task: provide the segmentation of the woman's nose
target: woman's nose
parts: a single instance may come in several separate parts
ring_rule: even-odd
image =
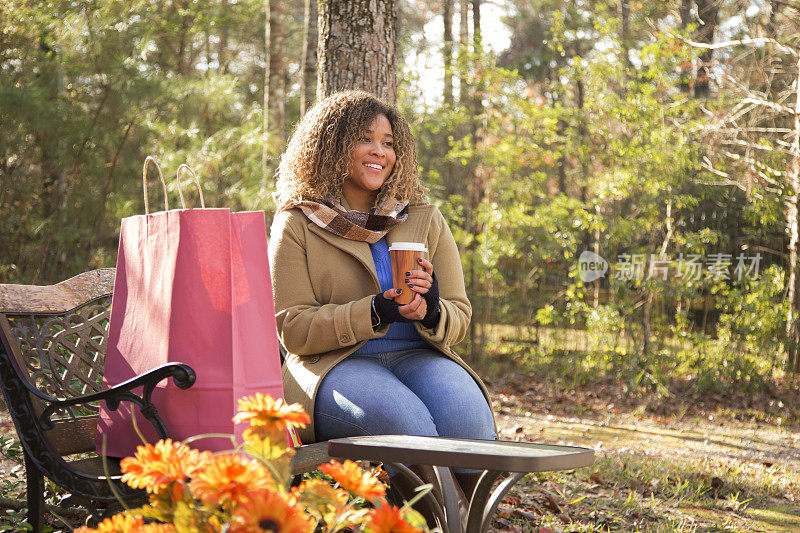
[[[385,149],[382,144],[381,142],[373,142],[371,148],[371,154],[375,155],[384,156],[385,154]]]

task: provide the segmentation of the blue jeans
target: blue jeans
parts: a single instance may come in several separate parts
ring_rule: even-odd
[[[479,386],[465,369],[439,352],[428,348],[368,355],[349,356],[332,369],[324,378],[317,393],[314,414],[317,440],[327,440],[340,437],[391,434],[399,434],[492,440],[496,438],[491,410]]]

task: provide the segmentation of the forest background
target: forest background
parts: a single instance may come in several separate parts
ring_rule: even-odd
[[[798,72],[800,11],[796,2],[780,0],[497,0],[489,6],[501,14],[509,39],[504,50],[483,45],[496,36],[482,37],[480,0],[398,0],[397,103],[410,119],[417,142],[422,179],[454,229],[475,311],[469,339],[458,347],[471,361],[489,366],[511,359],[545,376],[577,383],[604,375],[667,396],[673,379],[702,391],[761,390],[784,382],[798,367],[797,191],[800,187]],[[274,173],[292,126],[316,98],[317,2],[244,0],[57,0],[49,2],[9,0],[0,7],[0,282],[50,284],[89,269],[114,266],[120,218],[144,212],[140,167],[147,154],[161,161],[174,202],[176,168],[185,161],[198,170],[208,206],[266,210],[268,225],[273,212]],[[606,276],[590,281],[580,255],[588,250],[608,262]],[[800,406],[785,406],[787,420],[800,420]]]

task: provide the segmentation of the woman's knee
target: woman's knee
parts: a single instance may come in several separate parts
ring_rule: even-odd
[[[436,436],[436,425],[431,414],[418,398],[401,398],[387,396],[378,398],[362,397],[358,399],[347,399],[341,398],[333,406],[329,405],[315,410],[315,422],[318,426],[317,435],[328,439],[334,436],[361,435],[401,434]]]
[[[387,396],[383,401],[374,403],[371,407],[370,414],[365,413],[365,417],[371,417],[370,425],[374,434],[397,434],[431,436],[437,436],[436,425],[432,415],[423,403],[417,397],[407,397],[402,400],[395,400]]]
[[[381,434],[407,434],[436,436],[436,427],[433,417],[423,402],[391,373],[380,365],[376,366],[362,360],[361,364],[349,364],[342,368],[336,367],[323,381],[318,391],[315,406],[315,424],[318,424],[317,435],[319,439],[335,438],[329,435],[343,436],[340,431],[349,431],[351,435],[360,434],[376,435]]]
[[[483,392],[469,372],[457,363],[442,355],[424,353],[414,361],[403,361],[407,365],[402,372],[403,382],[424,402],[434,419],[439,436],[493,440],[496,436],[491,408]]]

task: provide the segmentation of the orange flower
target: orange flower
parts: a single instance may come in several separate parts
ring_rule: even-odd
[[[327,482],[320,479],[310,479],[302,482],[299,486],[291,488],[293,494],[305,501],[317,501],[338,507],[343,507],[348,501],[348,495],[344,490],[334,488]]]
[[[209,452],[200,452],[191,448],[182,442],[173,442],[172,439],[158,441],[155,445],[149,444],[137,447],[135,457],[127,457],[119,464],[122,471],[122,481],[136,489],[145,489],[152,494],[177,481],[183,481],[192,476],[202,467],[211,455]]]
[[[411,525],[402,517],[399,509],[395,506],[384,505],[371,509],[368,513],[364,522],[366,529],[369,533],[420,533],[422,530]]]
[[[370,501],[376,498],[381,498],[385,496],[386,487],[372,473],[363,471],[357,464],[347,459],[343,464],[333,460],[331,462],[320,466],[319,469],[333,478],[341,486],[355,495]]]
[[[233,518],[231,522],[230,533],[261,533],[268,531],[275,533],[312,533],[316,525],[314,520],[296,503],[293,497],[279,494],[266,490],[261,490],[250,494],[233,512]]]
[[[228,502],[238,502],[246,493],[265,489],[274,490],[276,485],[272,477],[265,467],[254,460],[246,459],[234,454],[225,454],[211,457],[203,470],[196,473],[190,484],[193,495],[207,504],[224,504]]]
[[[82,527],[75,530],[75,533],[147,533],[174,532],[176,528],[171,524],[144,524],[142,517],[118,514],[104,520],[94,529],[87,527]]]
[[[194,475],[208,460],[210,453],[197,451],[182,443],[168,439],[159,441],[154,445],[149,444],[138,447],[134,457],[129,457],[122,460],[120,465],[123,473],[122,481],[134,488],[144,488],[150,493],[155,493],[175,482],[181,482]]]
[[[292,487],[292,493],[302,504],[310,514],[316,518],[325,522],[331,527],[336,518],[337,514],[343,510],[347,503],[349,498],[348,494],[345,490],[332,487],[328,482],[318,479],[311,479],[303,482],[297,487]]]
[[[287,405],[282,398],[276,400],[267,395],[258,393],[254,395],[238,399],[238,411],[232,420],[236,423],[248,422],[253,426],[267,426],[274,429],[284,429],[288,427],[302,428],[312,421],[299,403]]]
[[[129,532],[134,531],[144,524],[142,517],[136,516],[130,516],[118,514],[104,520],[94,529],[87,527],[82,527],[75,530],[75,533],[88,533],[92,532],[105,533]]]
[[[243,435],[243,439],[247,442],[269,441],[271,443],[279,446],[286,443],[286,435],[285,428],[277,428],[271,425],[254,425],[244,430]]]

